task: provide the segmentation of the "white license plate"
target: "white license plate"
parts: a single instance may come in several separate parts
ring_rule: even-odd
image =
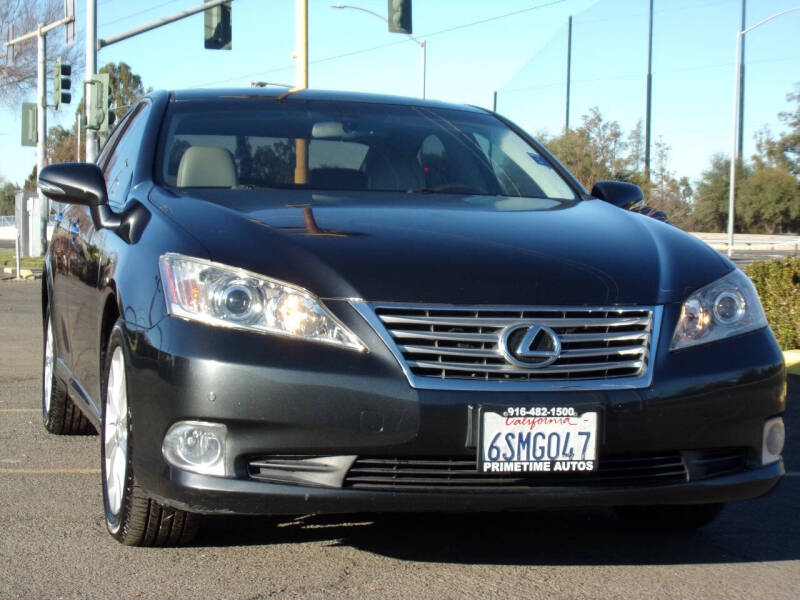
[[[584,472],[597,470],[598,412],[594,411],[579,413],[573,407],[553,406],[537,406],[533,407],[511,407],[496,412],[488,409],[482,410],[481,441],[479,453],[480,471],[484,473],[515,473]]]

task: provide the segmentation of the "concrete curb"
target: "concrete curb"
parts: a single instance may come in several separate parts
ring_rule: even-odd
[[[784,359],[787,369],[787,373],[795,375],[800,375],[800,350],[789,350],[784,352]]]
[[[19,273],[21,278],[28,279],[35,279],[34,274],[32,270],[27,268],[21,268]],[[3,272],[10,275],[15,276],[16,274],[16,269],[13,267],[3,267]]]

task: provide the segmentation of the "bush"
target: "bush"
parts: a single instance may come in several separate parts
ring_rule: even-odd
[[[787,350],[800,348],[800,259],[791,257],[778,260],[771,260],[748,265],[743,269],[757,287],[768,322],[782,349]]]

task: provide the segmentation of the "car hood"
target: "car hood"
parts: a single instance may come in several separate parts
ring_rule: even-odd
[[[205,247],[211,260],[240,267],[301,286],[324,298],[360,298],[371,301],[417,302],[459,304],[569,305],[660,304],[682,301],[689,292],[731,271],[734,265],[704,243],[674,227],[598,200],[566,201],[522,198],[359,192],[332,195],[300,190],[197,190],[179,193],[155,187],[150,200]]]

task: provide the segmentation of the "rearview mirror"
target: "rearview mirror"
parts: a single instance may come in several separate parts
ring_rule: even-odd
[[[594,184],[591,193],[592,196],[607,202],[623,209],[632,210],[640,208],[643,204],[644,199],[642,190],[634,184],[626,182],[616,181],[599,181]]]
[[[99,167],[93,163],[60,163],[44,167],[39,175],[38,182],[39,188],[44,195],[52,200],[65,203],[89,206],[95,227],[113,229],[118,227],[121,219],[108,208],[108,198],[106,184],[103,174]]]

